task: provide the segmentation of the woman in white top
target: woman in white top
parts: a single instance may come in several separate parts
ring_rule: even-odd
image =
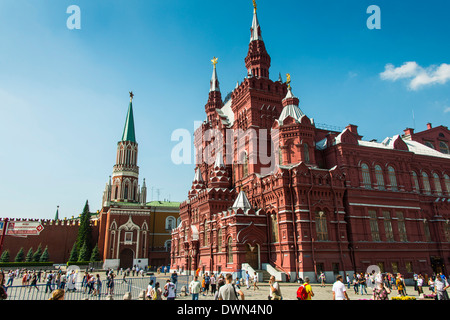
[[[148,284],[146,295],[148,300],[152,300],[153,292],[153,280],[150,280],[149,285]]]
[[[210,278],[211,294],[213,296],[215,295],[216,291],[216,279],[214,274],[212,274]]]
[[[434,287],[435,285],[432,277],[430,277],[428,283],[430,291],[434,292],[433,293],[435,292],[435,288]]]
[[[253,284],[254,292],[256,289],[260,289],[259,288],[257,285],[258,277],[256,272],[255,271],[253,278]]]

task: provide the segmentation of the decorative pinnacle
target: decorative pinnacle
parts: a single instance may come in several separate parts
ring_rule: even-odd
[[[257,8],[256,1],[254,0],[253,1],[254,12],[255,10],[256,12]]]
[[[290,74],[288,74],[290,73],[286,74],[287,79],[286,82],[288,86],[288,88],[292,87],[290,86],[291,80]]]
[[[133,92],[131,91],[129,92],[130,96],[130,102],[131,102],[134,96]]]
[[[216,67],[217,62],[218,64],[218,58],[214,57],[211,61],[214,67],[215,69]]]

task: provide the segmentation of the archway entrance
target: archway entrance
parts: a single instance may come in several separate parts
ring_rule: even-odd
[[[128,268],[132,268],[133,266],[133,262],[134,254],[132,250],[127,248],[126,248],[122,250],[119,257],[120,261],[120,267],[125,269]]]
[[[246,263],[248,263],[253,269],[257,270],[261,269],[259,267],[259,245],[255,244],[255,246],[253,247],[249,244],[247,242],[246,247]]]

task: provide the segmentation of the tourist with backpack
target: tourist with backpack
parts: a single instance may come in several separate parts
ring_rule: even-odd
[[[314,295],[311,285],[310,284],[310,279],[309,277],[305,277],[304,282],[305,280],[304,284],[299,287],[297,291],[297,299],[300,300],[313,300],[311,299]]]
[[[166,300],[175,300],[176,295],[175,288],[175,284],[169,279],[167,279],[166,284],[164,287],[164,297],[166,297]]]
[[[46,283],[46,288],[45,293],[50,292],[50,294],[53,290],[52,284],[53,278],[53,273],[49,273],[46,278],[47,282]]]

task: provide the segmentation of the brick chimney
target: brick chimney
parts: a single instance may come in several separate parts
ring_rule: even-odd
[[[409,136],[414,134],[414,129],[410,128],[406,128],[404,131],[404,133],[407,137],[409,134]]]
[[[357,135],[358,135],[358,131],[357,130],[358,126],[356,125],[349,124],[346,128],[351,132]]]

